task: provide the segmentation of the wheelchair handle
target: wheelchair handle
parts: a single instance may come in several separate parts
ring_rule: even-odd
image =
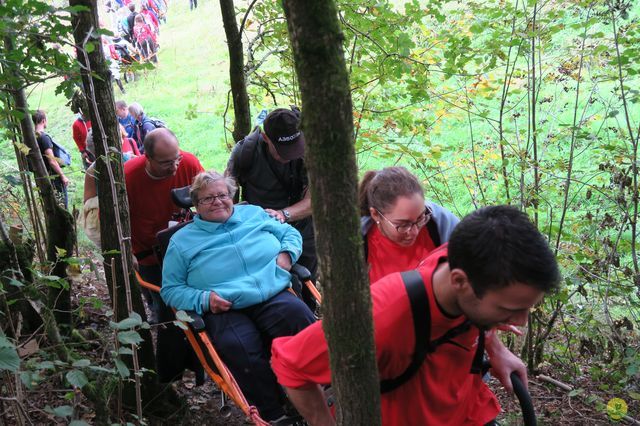
[[[526,426],[537,426],[537,421],[536,416],[531,397],[527,389],[524,385],[520,377],[516,372],[512,372],[510,376],[515,394],[519,401],[521,407],[524,424]]]

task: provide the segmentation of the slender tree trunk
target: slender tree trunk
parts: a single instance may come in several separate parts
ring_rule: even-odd
[[[53,266],[51,274],[59,277],[63,280],[67,278],[66,269],[67,264],[62,258],[72,255],[75,238],[73,219],[68,211],[58,204],[52,185],[36,140],[35,132],[24,88],[26,84],[16,68],[3,63],[3,71],[13,77],[14,87],[6,87],[13,100],[15,109],[23,114],[20,120],[20,126],[24,144],[29,148],[28,160],[31,168],[34,172],[36,183],[42,199],[45,218],[47,249],[47,259]],[[71,328],[71,293],[70,284],[65,287],[59,288],[50,287],[48,291],[48,307],[54,311],[55,318],[59,325],[68,325],[64,332],[68,332]],[[4,37],[4,51],[11,51],[14,47],[13,40],[8,37]]]
[[[233,135],[235,141],[238,141],[251,132],[251,117],[249,99],[247,91],[244,70],[244,59],[243,46],[236,19],[235,9],[233,0],[220,0],[220,5],[225,32],[228,46],[230,63],[229,68],[231,88],[235,117]]]
[[[73,15],[74,37],[80,65],[83,84],[88,101],[97,161],[96,168],[99,177],[98,194],[100,206],[101,247],[103,252],[107,286],[112,300],[118,301],[115,311],[117,321],[127,318],[132,312],[136,312],[146,321],[146,315],[139,288],[135,276],[132,259],[128,202],[124,180],[121,151],[121,139],[116,115],[111,76],[104,57],[100,36],[95,33],[98,21],[96,0],[70,0],[70,6],[85,6],[89,10]],[[123,357],[129,368],[136,372],[140,367],[155,371],[155,360],[151,334],[148,329],[137,330],[144,340],[132,357]],[[160,391],[156,375],[144,374],[143,378],[144,392],[143,399],[150,400]],[[128,386],[125,390],[125,403],[130,406],[135,406],[139,396],[133,393],[139,389]],[[163,404],[159,403],[148,406],[153,410],[161,408]],[[117,288],[117,295],[113,295],[113,287],[111,283],[115,280]],[[94,49],[86,49],[87,44],[94,44]],[[100,78],[93,78],[94,74]]]
[[[380,392],[374,345],[369,285],[364,266],[357,205],[357,171],[353,136],[352,107],[350,88],[342,44],[344,37],[341,31],[334,2],[330,0],[307,1],[283,0],[302,99],[302,122],[307,145],[307,164],[311,180],[313,213],[318,239],[318,250],[325,301],[323,305],[323,324],[329,347],[332,378],[339,404],[337,416],[340,425],[380,425]],[[340,208],[336,208],[336,200],[340,200]]]

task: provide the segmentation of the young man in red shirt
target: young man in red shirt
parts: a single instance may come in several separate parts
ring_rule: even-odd
[[[469,215],[458,224],[451,236],[449,243],[434,251],[417,270],[422,280],[417,287],[424,287],[429,305],[431,342],[468,320],[472,324],[471,328],[439,345],[421,361],[417,370],[408,380],[393,390],[382,394],[381,411],[383,425],[490,425],[501,409],[497,400],[478,374],[470,373],[475,363],[480,333],[493,333],[492,329],[499,326],[521,326],[526,324],[530,308],[542,300],[545,293],[557,287],[560,277],[556,261],[545,239],[525,215],[513,207],[497,206],[483,208]],[[285,387],[292,402],[312,426],[336,424],[326,405],[319,384],[329,384],[331,379],[327,346],[320,321],[292,337],[276,339],[272,347],[272,366],[280,384]],[[377,360],[381,380],[392,380],[403,374],[412,360],[416,346],[412,308],[401,274],[395,273],[382,278],[371,286]],[[522,361],[506,349],[495,336],[487,336],[486,349],[492,364],[492,372],[508,390],[513,390],[509,375],[515,370],[526,384],[526,370]]]

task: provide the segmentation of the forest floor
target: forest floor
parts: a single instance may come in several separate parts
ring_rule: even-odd
[[[609,418],[605,412],[586,396],[601,393],[592,383],[573,383],[575,387],[583,390],[576,395],[533,376],[529,380],[529,388],[540,424],[551,425],[603,425],[617,423]],[[186,403],[187,411],[178,418],[148,419],[146,424],[197,425],[222,425],[237,426],[249,424],[241,411],[231,403],[228,418],[220,414],[221,396],[215,384],[208,377],[203,386],[196,386],[195,375],[191,372],[186,372],[182,381],[175,382],[171,385]],[[86,271],[74,278],[74,303],[76,307],[83,306],[77,312],[80,319],[76,329],[92,328],[102,336],[99,342],[113,341],[113,331],[109,326],[109,296],[100,265],[95,272]],[[37,388],[29,392],[27,408],[35,424],[56,424],[59,419],[42,409],[47,406],[56,407],[63,403],[64,387],[59,380],[53,379],[47,381]],[[515,425],[522,424],[519,406],[516,400],[507,394],[496,379],[490,379],[489,386],[496,394],[502,405],[503,412],[498,419],[501,425]],[[91,405],[78,393],[74,403],[76,418],[81,419],[91,424],[94,414]],[[97,365],[104,365],[106,348],[93,344],[81,353],[81,357],[90,359]],[[547,376],[558,377],[559,372],[550,369],[542,372]],[[622,424],[631,424],[632,422],[622,420]],[[607,398],[601,398],[606,404]]]

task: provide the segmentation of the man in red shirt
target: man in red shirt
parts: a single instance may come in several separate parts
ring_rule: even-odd
[[[78,115],[72,126],[72,136],[81,155],[84,169],[87,169],[95,159],[93,153],[87,151],[87,135],[90,128],[91,130],[91,121],[85,118],[84,114],[89,111],[86,99],[81,92],[77,91],[74,95],[71,102],[71,110]]]
[[[483,208],[467,216],[454,230],[449,243],[431,253],[418,269],[428,298],[431,318],[430,338],[432,342],[468,319],[473,325],[469,330],[448,340],[426,356],[415,373],[405,383],[381,396],[382,425],[484,425],[493,421],[501,409],[497,400],[478,374],[469,373],[474,362],[479,334],[498,326],[525,325],[531,307],[542,300],[545,293],[556,288],[560,279],[556,261],[545,239],[525,215],[513,207],[498,206]],[[280,384],[285,387],[293,404],[312,426],[336,424],[326,405],[319,384],[328,384],[331,380],[328,351],[320,321],[294,336],[275,339],[272,348],[272,366]],[[411,362],[415,349],[414,319],[410,302],[400,272],[382,278],[371,286],[377,361],[381,380],[394,379],[404,373]],[[491,361],[493,374],[511,391],[510,373],[516,371],[526,384],[526,370],[523,363],[503,346],[497,338],[487,336],[486,348]]]
[[[161,273],[162,269],[153,253],[153,247],[156,243],[156,233],[168,227],[168,223],[179,209],[172,201],[170,194],[171,189],[190,185],[197,174],[204,170],[198,159],[192,154],[180,150],[177,138],[169,129],[159,128],[149,132],[144,139],[145,152],[143,156],[136,157],[124,163],[124,172],[130,212],[132,247],[134,255],[137,260],[140,275],[146,281],[160,286],[162,281]],[[163,305],[159,295],[151,293],[152,302],[146,295],[152,314],[158,315]]]

